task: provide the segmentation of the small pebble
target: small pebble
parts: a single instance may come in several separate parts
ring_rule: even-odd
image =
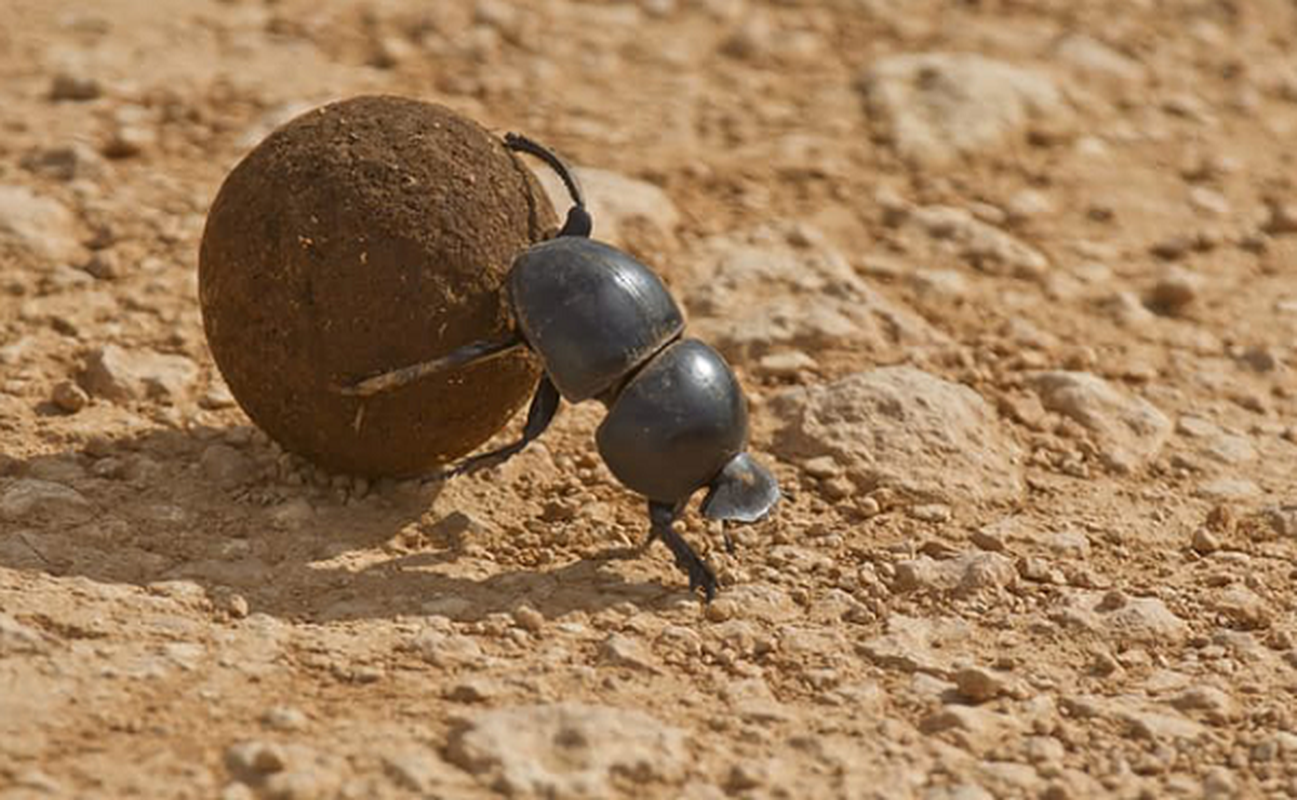
[[[50,99],[56,101],[72,101],[79,102],[97,99],[101,96],[102,90],[98,81],[93,77],[65,72],[61,72],[55,76],[52,82],[49,94]]]
[[[1280,235],[1297,233],[1297,203],[1273,202],[1269,204],[1269,215],[1262,229],[1265,233],[1276,236]]]
[[[1146,305],[1155,312],[1169,316],[1178,316],[1200,296],[1202,285],[1201,277],[1184,269],[1174,268],[1167,271],[1154,286],[1146,299]]]
[[[968,667],[958,671],[955,676],[955,682],[961,695],[977,703],[989,701],[1005,693],[1006,685],[1003,679],[992,671],[979,667]]]
[[[537,610],[528,606],[524,605],[517,608],[512,615],[514,623],[519,627],[531,633],[539,633],[543,628],[545,621],[544,616]]]
[[[275,730],[290,732],[304,729],[308,723],[308,719],[304,712],[292,706],[272,706],[261,715],[261,722],[266,726]]]
[[[87,273],[99,280],[111,280],[122,274],[118,256],[116,251],[106,249],[95,252],[82,268]]]
[[[714,622],[723,622],[732,618],[736,610],[734,602],[727,598],[720,598],[713,601],[707,605],[705,613],[708,620]]]
[[[917,520],[934,523],[941,523],[948,522],[952,517],[952,510],[948,505],[936,503],[913,506],[909,510],[909,515]]]
[[[138,156],[144,153],[156,144],[157,136],[153,129],[139,124],[123,124],[116,128],[102,149],[103,155],[111,159],[123,159]]]
[[[259,741],[248,741],[233,745],[225,752],[225,762],[231,772],[241,776],[261,776],[282,771],[286,766],[286,759],[284,751],[278,744]]]
[[[1220,549],[1220,542],[1216,535],[1205,526],[1196,529],[1193,535],[1192,546],[1195,552],[1206,555],[1215,552]]]
[[[89,402],[89,396],[81,387],[71,380],[64,380],[55,385],[52,392],[52,400],[59,408],[69,413],[75,413],[86,407]]]

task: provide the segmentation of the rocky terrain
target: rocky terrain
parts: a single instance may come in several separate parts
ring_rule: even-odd
[[[1297,795],[1297,185],[1297,6],[1281,0],[685,0],[591,1],[7,0],[0,37],[0,797],[122,798],[637,797],[878,798],[1282,797]],[[717,528],[690,514],[686,533],[719,569],[725,589],[709,607],[687,592],[664,547],[642,552],[644,509],[613,480],[591,446],[598,407],[566,407],[545,440],[494,472],[436,487],[327,474],[278,449],[238,411],[206,348],[196,296],[196,253],[208,205],[228,170],[277,124],[330,99],[380,91],[442,102],[498,131],[521,130],[556,147],[580,167],[600,234],[657,266],[687,307],[692,331],[723,349],[751,393],[755,451],[779,474],[786,496],[772,520],[740,530],[729,554]]]

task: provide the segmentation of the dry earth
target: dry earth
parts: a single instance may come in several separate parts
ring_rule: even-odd
[[[770,797],[1212,797],[1297,795],[1297,384],[1293,338],[1297,330],[1297,6],[1280,0],[871,0],[411,1],[5,0],[0,48],[0,796],[37,797]],[[391,92],[443,102],[497,130],[525,130],[582,164],[603,233],[657,265],[687,304],[694,330],[724,348],[752,393],[757,448],[787,488],[776,518],[740,532],[737,553],[724,553],[717,530],[689,522],[727,586],[709,609],[687,594],[662,547],[637,556],[644,514],[593,455],[596,408],[567,408],[543,443],[494,473],[431,490],[323,474],[280,452],[235,408],[206,351],[195,294],[196,251],[206,209],[224,174],[270,129],[308,106],[364,92]]]

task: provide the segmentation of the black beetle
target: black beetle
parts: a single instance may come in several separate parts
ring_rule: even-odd
[[[626,486],[647,498],[651,529],[648,543],[660,538],[689,577],[691,591],[700,588],[711,601],[718,585],[713,571],[672,526],[692,495],[706,487],[700,511],[712,520],[754,522],[766,516],[781,496],[775,478],[746,453],[748,424],[746,400],[731,369],[716,351],[699,341],[685,338],[682,313],[657,274],[627,253],[589,238],[593,224],[574,174],[556,154],[524,136],[510,133],[503,139],[509,149],[534,155],[547,163],[563,181],[574,203],[557,237],[526,249],[513,261],[507,281],[507,296],[517,327],[506,339],[471,343],[437,359],[377,375],[339,390],[349,395],[368,396],[404,386],[427,375],[496,356],[526,346],[539,356],[545,371],[534,396],[521,439],[505,447],[475,456],[430,477],[442,479],[500,464],[545,432],[563,399],[575,403],[596,398],[609,412],[596,433],[599,452],[612,473]]]

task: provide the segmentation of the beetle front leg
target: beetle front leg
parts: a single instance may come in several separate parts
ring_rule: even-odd
[[[689,544],[671,525],[678,517],[683,504],[672,504],[649,500],[649,512],[651,527],[647,544],[651,544],[655,539],[660,539],[673,554],[677,566],[688,575],[690,591],[702,589],[707,602],[713,600],[718,589],[718,581],[713,571],[697,554]]]

